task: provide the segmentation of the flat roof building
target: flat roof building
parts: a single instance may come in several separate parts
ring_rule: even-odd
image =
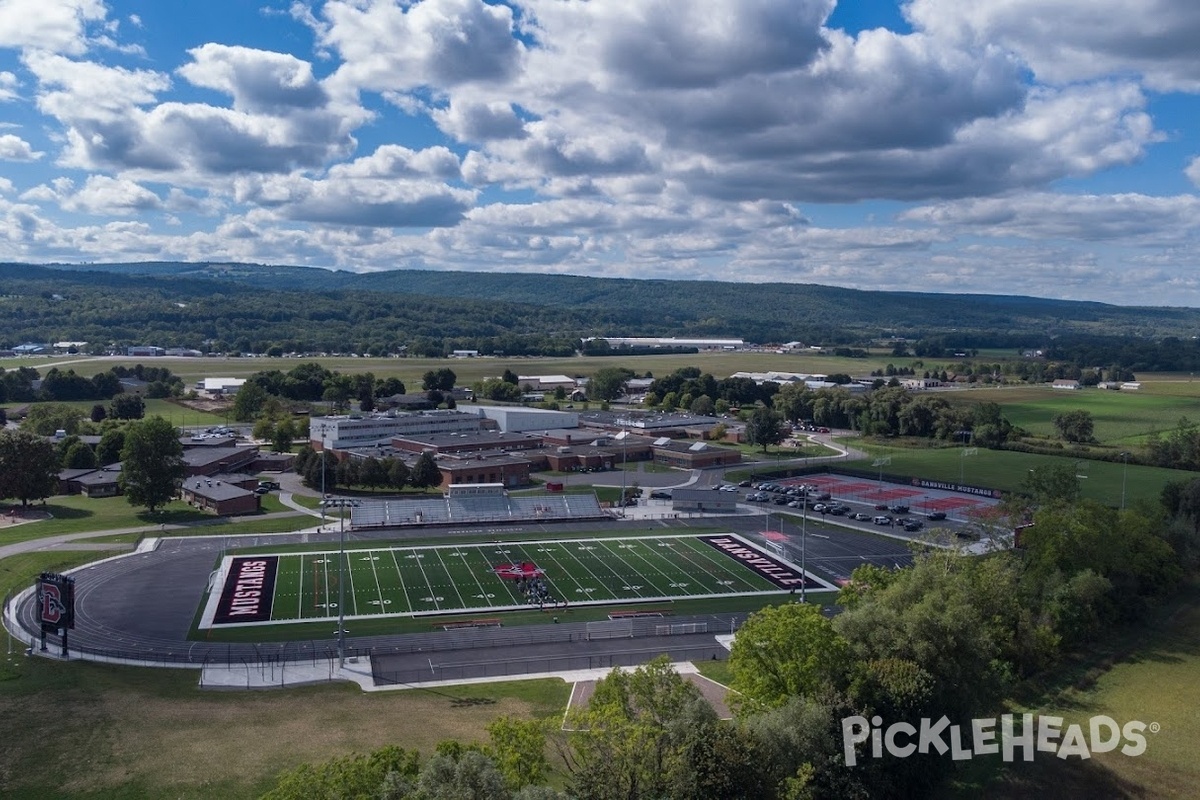
[[[477,432],[489,426],[480,415],[453,410],[435,410],[423,412],[314,417],[309,420],[309,440],[313,449],[320,450],[326,446],[335,450],[346,450],[390,443],[393,438],[444,433]]]

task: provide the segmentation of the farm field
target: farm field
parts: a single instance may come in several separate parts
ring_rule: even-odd
[[[1196,476],[1194,472],[1129,464],[1127,470],[1123,462],[1084,460],[1068,456],[1053,456],[972,448],[973,455],[963,456],[964,448],[912,449],[851,442],[871,454],[871,459],[844,463],[848,466],[870,471],[875,458],[886,457],[892,460],[882,468],[886,474],[901,475],[961,483],[1009,491],[1019,490],[1030,468],[1048,464],[1060,464],[1074,467],[1080,477],[1082,497],[1112,506],[1120,505],[1123,486],[1127,505],[1142,499],[1156,501],[1166,483],[1191,480]]]
[[[467,385],[487,377],[495,377],[510,369],[520,375],[545,374],[589,375],[605,367],[626,367],[640,374],[665,375],[681,367],[694,366],[721,379],[737,371],[779,371],[864,374],[893,362],[906,363],[881,350],[866,359],[852,359],[818,355],[798,355],[761,352],[721,352],[619,357],[522,358],[469,358],[459,359],[317,357],[298,359],[287,358],[163,357],[151,358],[66,356],[61,358],[33,359],[29,358],[0,361],[0,366],[10,369],[19,366],[33,367],[43,373],[54,365],[73,368],[77,373],[89,376],[117,365],[132,367],[138,364],[167,367],[190,387],[203,377],[226,377],[243,378],[260,371],[277,369],[285,372],[304,362],[316,362],[329,369],[345,373],[371,372],[377,377],[397,377],[418,389],[426,371],[449,367],[455,372],[459,385]]]
[[[1005,416],[1015,425],[1038,435],[1055,436],[1056,432],[1052,420],[1056,414],[1081,409],[1091,412],[1095,425],[1094,435],[1101,443],[1116,447],[1137,445],[1143,442],[1152,431],[1164,432],[1176,429],[1182,416],[1200,421],[1200,383],[1147,381],[1139,391],[1116,391],[1096,389],[1085,389],[1074,391],[1054,390],[1047,387],[1010,387],[991,389],[974,389],[962,395],[946,395],[953,400],[970,403],[996,402],[1002,406]]]
[[[618,537],[356,549],[348,551],[343,565],[337,550],[230,556],[223,561],[221,591],[209,594],[199,628],[276,624],[337,618],[339,599],[344,595],[347,620],[384,616],[506,612],[533,608],[640,603],[665,600],[779,594],[801,587],[800,569],[766,553],[736,535],[686,535]],[[806,584],[813,590],[833,587],[810,576]],[[346,583],[339,587],[339,572],[344,570]]]

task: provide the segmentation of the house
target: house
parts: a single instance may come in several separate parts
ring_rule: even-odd
[[[74,479],[74,483],[79,486],[79,493],[88,497],[110,497],[121,494],[119,479],[121,471],[121,465],[117,463],[93,471]]]
[[[741,452],[731,448],[714,447],[701,441],[691,442],[671,440],[664,437],[655,441],[653,445],[654,463],[686,469],[700,469],[741,463]]]
[[[14,346],[13,351],[16,356],[24,356],[44,354],[48,348],[45,344],[31,343],[26,343],[15,347]]]
[[[261,497],[252,491],[214,476],[210,478],[200,477],[190,477],[185,480],[181,488],[181,494],[184,501],[198,508],[211,511],[220,516],[229,516],[243,514],[256,513],[261,510]]]
[[[126,355],[132,357],[162,357],[165,353],[164,348],[154,346],[140,345],[138,346],[131,346],[127,348]]]
[[[1052,385],[1052,389],[1071,390],[1079,390],[1081,387],[1079,380],[1061,379],[1056,379]]]

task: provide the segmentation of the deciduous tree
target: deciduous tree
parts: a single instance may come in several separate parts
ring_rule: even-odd
[[[751,414],[746,426],[746,441],[753,446],[761,446],[765,455],[769,446],[781,443],[786,435],[783,425],[782,415],[772,409],[764,407],[757,407]]]
[[[185,471],[178,431],[164,418],[156,416],[130,425],[127,429],[121,455],[122,469],[119,480],[122,490],[130,504],[143,506],[153,512],[174,498],[185,475]]]
[[[431,453],[427,451],[422,453],[413,466],[408,482],[415,488],[422,489],[435,487],[441,484],[441,474]]]
[[[18,499],[24,507],[32,500],[42,500],[54,494],[57,486],[57,476],[59,469],[59,462],[52,444],[43,438],[25,431],[3,430],[0,434],[0,497]]]

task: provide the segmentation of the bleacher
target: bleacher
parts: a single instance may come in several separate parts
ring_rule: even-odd
[[[363,500],[352,508],[350,527],[356,529],[490,523],[566,521],[607,518],[594,494],[555,494],[512,496],[506,494],[413,499]]]

